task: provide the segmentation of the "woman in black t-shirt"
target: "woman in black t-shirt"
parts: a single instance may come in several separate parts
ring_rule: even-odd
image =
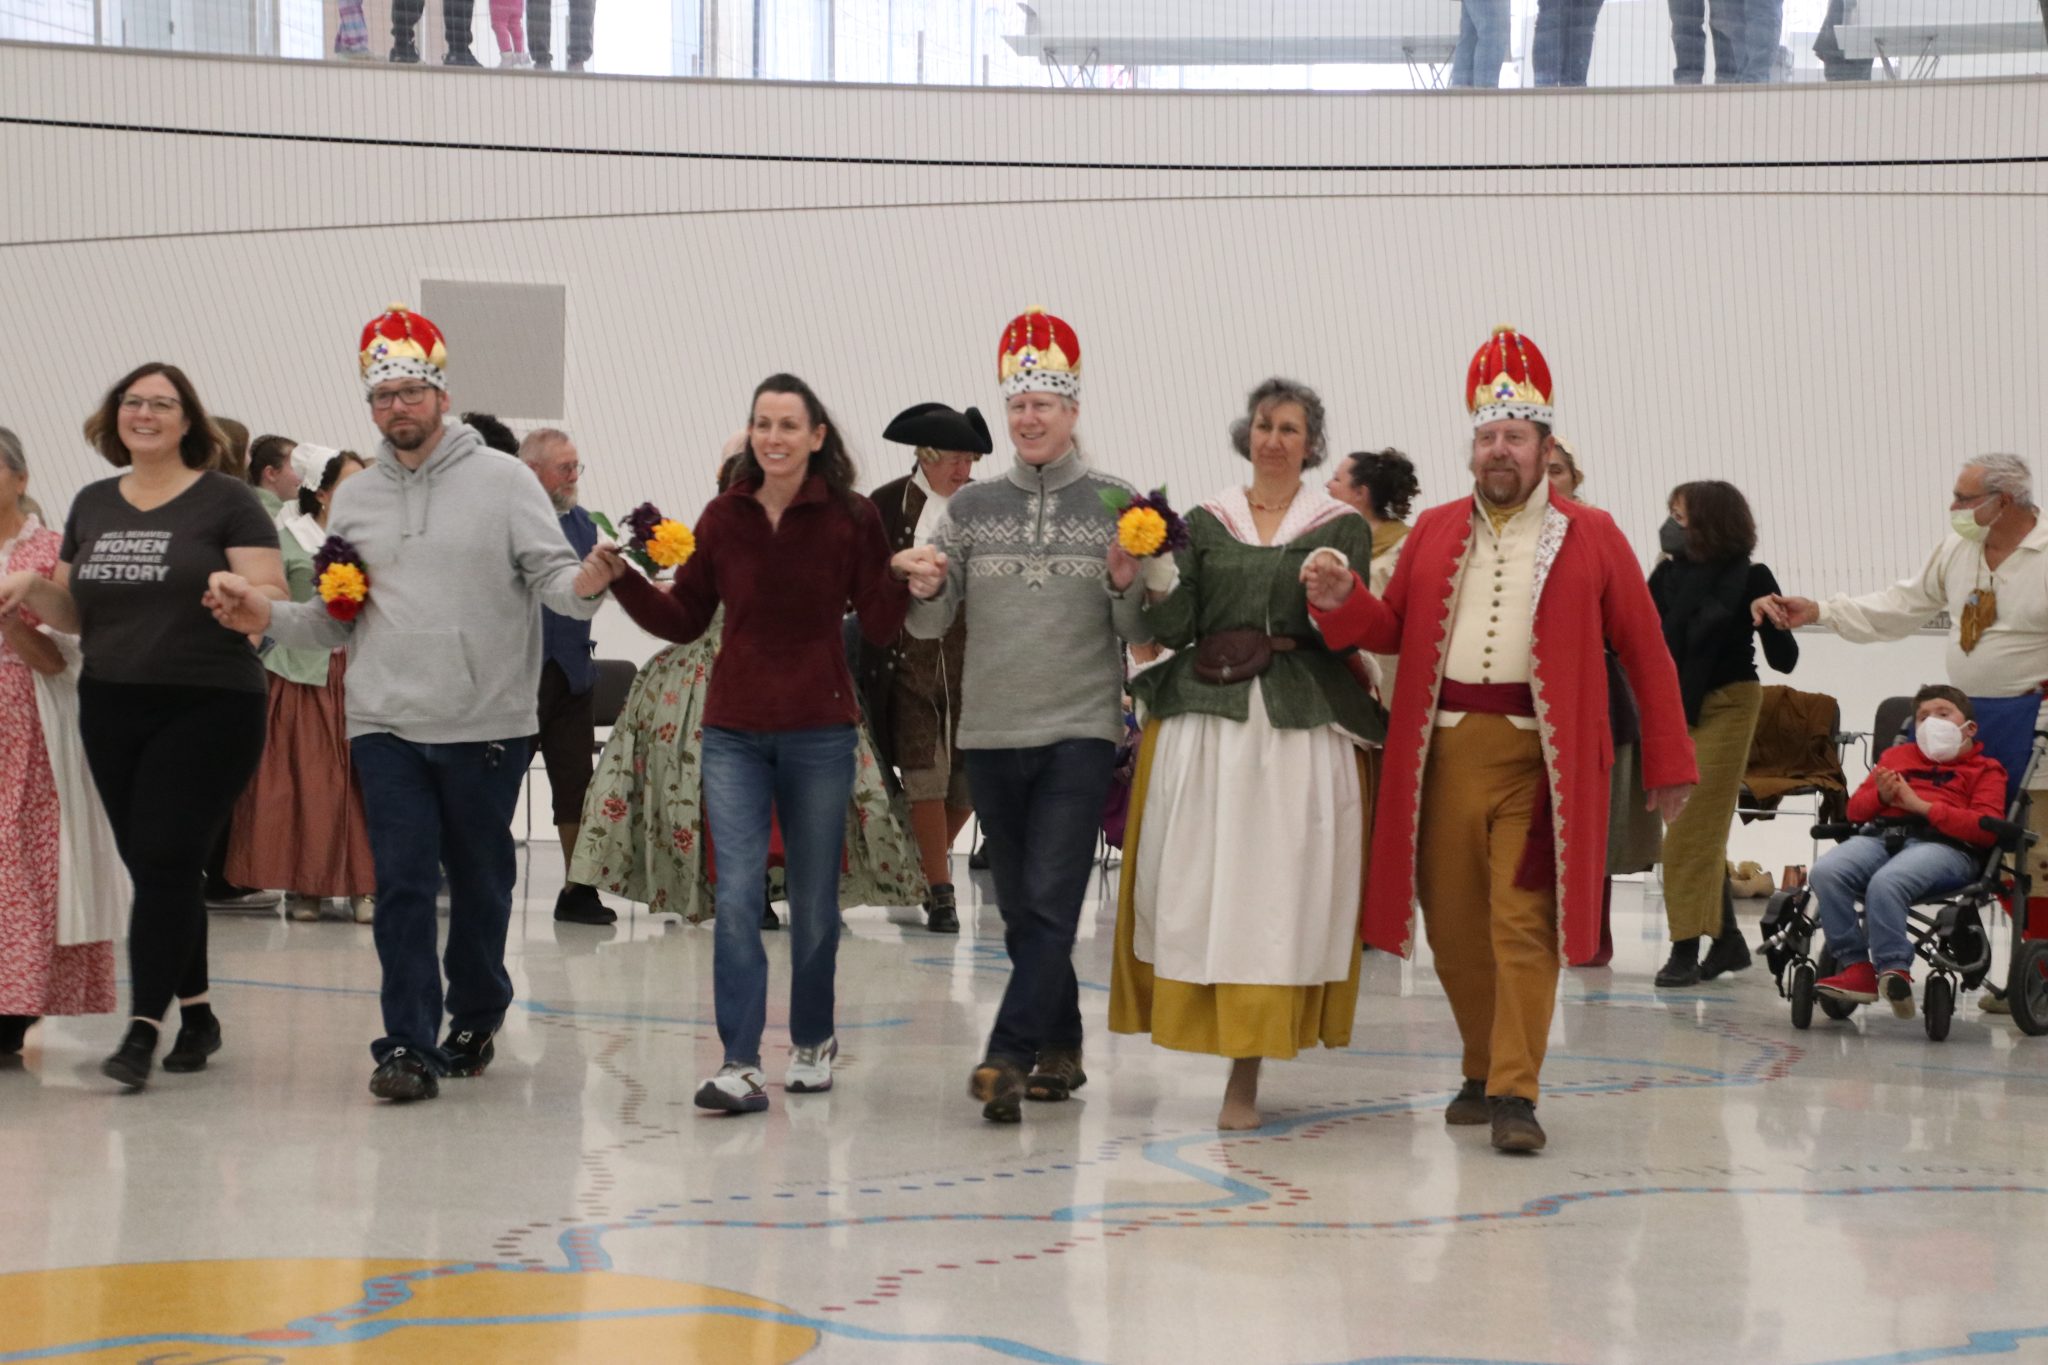
[[[1681,816],[1668,825],[1663,845],[1664,901],[1672,944],[1670,956],[1654,980],[1661,988],[1682,988],[1749,966],[1750,952],[1735,922],[1726,873],[1728,836],[1759,712],[1761,691],[1753,644],[1760,637],[1767,660],[1780,674],[1793,671],[1799,648],[1790,633],[1768,624],[1753,626],[1752,602],[1780,591],[1769,567],[1751,560],[1757,538],[1752,512],[1740,491],[1724,481],[1710,480],[1683,484],[1672,492],[1659,542],[1667,557],[1650,574],[1649,585],[1677,671],[1700,779]],[[1702,939],[1711,943],[1703,960],[1699,952]]]
[[[85,487],[72,504],[54,577],[16,575],[0,580],[0,615],[25,605],[58,629],[81,636],[80,722],[87,758],[135,889],[129,939],[133,1023],[102,1072],[133,1090],[147,1083],[158,1045],[159,1026],[175,994],[181,1005],[179,1034],[163,1060],[166,1071],[197,1071],[220,1045],[220,1030],[207,999],[205,863],[237,796],[255,769],[264,741],[266,677],[249,639],[222,629],[201,603],[211,574],[231,570],[279,601],[288,596],[275,531],[252,489],[214,470],[224,451],[222,439],[186,376],[172,365],[144,364],[113,387],[85,426],[87,438],[123,474]]]

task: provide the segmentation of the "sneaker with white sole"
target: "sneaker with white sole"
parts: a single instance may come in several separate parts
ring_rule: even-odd
[[[293,894],[286,897],[285,906],[287,918],[295,922],[317,922],[321,917],[322,902],[319,897]]]
[[[830,1038],[815,1046],[794,1048],[790,1065],[786,1074],[785,1089],[791,1093],[818,1093],[830,1090],[833,1082],[832,1071],[838,1050],[835,1038]]]
[[[728,1062],[714,1077],[704,1081],[696,1093],[694,1103],[699,1108],[732,1113],[765,1112],[769,1103],[765,1088],[765,1077],[757,1066]]]

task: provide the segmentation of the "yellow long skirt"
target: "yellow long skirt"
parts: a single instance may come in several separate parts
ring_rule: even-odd
[[[1193,983],[1162,977],[1135,955],[1133,926],[1137,855],[1158,727],[1156,719],[1145,724],[1130,800],[1119,889],[1109,1019],[1112,1032],[1150,1035],[1155,1043],[1169,1049],[1228,1057],[1290,1059],[1306,1048],[1347,1046],[1350,1040],[1357,1001],[1361,952],[1354,948],[1345,980],[1310,986]],[[1359,753],[1365,814],[1358,837],[1367,854],[1377,773],[1377,753]]]

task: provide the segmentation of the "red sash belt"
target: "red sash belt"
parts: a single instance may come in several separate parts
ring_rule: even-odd
[[[1540,891],[1554,889],[1556,864],[1550,787],[1546,771],[1539,785],[1526,840],[1515,870],[1514,885],[1521,890]],[[1446,678],[1438,694],[1440,711],[1534,718],[1533,692],[1528,684],[1514,683],[1488,684],[1465,683]]]
[[[1531,687],[1524,683],[1478,684],[1460,682],[1447,678],[1442,682],[1438,709],[1451,712],[1485,714],[1533,718],[1535,713]]]

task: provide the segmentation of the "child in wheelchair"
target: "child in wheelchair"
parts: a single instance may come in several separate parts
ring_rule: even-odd
[[[1928,685],[1915,694],[1915,742],[1887,748],[1847,805],[1849,822],[1867,827],[1817,859],[1808,876],[1836,973],[1816,984],[1821,997],[1849,1005],[1885,1000],[1900,1018],[1913,1018],[1915,993],[1910,972],[1916,952],[1907,915],[1914,902],[1960,889],[1975,880],[1998,836],[1982,826],[1983,817],[2004,818],[2007,772],[1975,742],[1974,712],[1968,697],[1954,686]]]

